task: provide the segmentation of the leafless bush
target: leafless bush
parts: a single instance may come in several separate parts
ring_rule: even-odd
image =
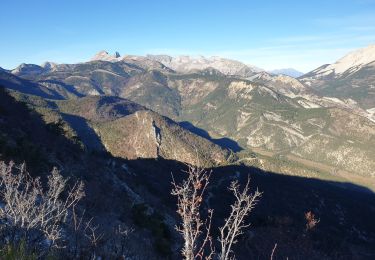
[[[129,238],[133,230],[122,224],[111,227],[104,228],[93,220],[94,218],[87,219],[85,216],[85,211],[80,214],[77,213],[75,208],[73,208],[72,213],[70,217],[68,231],[70,235],[69,243],[68,243],[67,248],[64,253],[68,258],[77,259],[96,259],[101,256],[105,259],[126,259],[126,257],[132,253],[128,246]]]
[[[59,173],[57,169],[53,169],[48,178],[47,188],[43,189],[40,178],[32,178],[25,169],[25,165],[17,166],[12,162],[8,165],[0,161],[0,199],[4,205],[0,209],[1,224],[3,225],[3,230],[12,230],[12,239],[23,239],[30,243],[36,240],[37,234],[42,234],[38,238],[48,242],[48,247],[57,247],[62,237],[62,224],[65,223],[68,215],[68,210],[77,204],[80,199],[84,196],[83,183],[78,181],[71,189],[67,191],[65,198],[62,198],[67,185],[68,180],[63,178]],[[9,241],[9,233],[7,238]]]
[[[78,258],[82,251],[84,246],[85,239],[84,232],[83,233],[85,224],[84,220],[85,212],[84,210],[83,213],[79,215],[77,214],[76,207],[73,207],[72,210],[71,219],[68,221],[70,222],[69,231],[71,235],[71,239],[70,240],[68,254],[74,258]]]
[[[91,254],[90,259],[96,259],[97,257],[97,251],[100,243],[101,243],[104,236],[104,233],[99,230],[99,225],[96,225],[92,223],[93,219],[91,219],[87,222],[86,222],[84,230],[84,234],[88,240],[90,245],[90,250]]]
[[[183,257],[188,260],[199,259],[203,259],[207,245],[211,247],[208,254],[209,255],[204,258],[209,259],[213,256],[212,243],[212,239],[210,235],[211,220],[213,211],[209,209],[207,219],[203,220],[200,213],[204,193],[209,182],[210,174],[203,169],[198,167],[189,166],[187,171],[188,177],[179,186],[173,179],[173,189],[171,194],[177,197],[178,201],[177,203],[178,209],[177,213],[179,214],[182,219],[182,227],[176,227],[177,231],[182,234],[184,241],[182,252]]]
[[[107,247],[106,251],[107,251],[111,252],[108,258],[112,259],[116,258],[117,259],[127,259],[127,256],[131,255],[132,253],[130,249],[129,250],[130,240],[130,236],[133,231],[134,230],[130,228],[121,224],[119,224],[113,228],[109,238],[107,242]]]
[[[208,216],[206,220],[202,220],[200,213],[200,209],[202,204],[204,193],[207,187],[211,173],[206,171],[202,168],[193,166],[189,166],[187,171],[188,177],[183,181],[181,185],[176,184],[174,178],[172,183],[173,187],[171,194],[177,197],[178,201],[177,203],[178,213],[182,219],[182,225],[176,229],[182,234],[184,240],[184,244],[182,252],[183,257],[188,260],[197,259],[211,259],[215,253],[213,242],[210,233],[213,210],[211,209],[208,210]],[[220,234],[219,241],[221,245],[221,250],[219,254],[219,259],[233,259],[234,255],[232,251],[232,247],[237,241],[237,237],[243,233],[243,229],[250,225],[245,224],[245,219],[254,207],[262,194],[258,191],[252,194],[249,193],[250,189],[249,185],[250,181],[248,180],[247,184],[241,192],[238,181],[232,182],[229,189],[232,191],[236,199],[233,205],[231,205],[231,212],[229,216],[225,221],[224,226],[219,228]],[[210,248],[206,249],[207,245]]]
[[[251,194],[249,185],[251,180],[249,178],[246,185],[242,191],[240,191],[240,187],[238,181],[233,181],[230,186],[228,190],[232,191],[235,197],[235,202],[231,206],[231,212],[229,216],[225,221],[225,224],[219,228],[220,232],[220,236],[219,240],[221,245],[221,251],[219,257],[222,260],[233,259],[234,257],[232,247],[237,241],[237,237],[243,233],[243,230],[249,226],[249,224],[245,224],[245,219],[249,214],[252,210],[258,201],[261,196],[261,194],[257,189],[254,194]]]

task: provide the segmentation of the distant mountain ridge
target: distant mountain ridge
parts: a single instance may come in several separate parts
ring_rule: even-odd
[[[279,74],[290,76],[296,78],[297,78],[303,75],[304,73],[297,70],[293,68],[285,68],[283,69],[277,69],[269,71],[267,72],[269,72],[276,75],[281,75]]]
[[[117,52],[112,55],[105,51],[99,51],[90,61],[104,61],[117,62],[131,59],[136,60],[144,60],[146,59],[159,62],[164,65],[176,71],[185,73],[190,72],[196,70],[203,70],[211,68],[215,69],[226,75],[234,75],[246,77],[253,75],[258,72],[263,70],[253,66],[244,64],[244,63],[234,60],[222,58],[217,56],[213,56],[209,58],[202,56],[190,56],[186,55],[173,57],[168,55],[151,55],[149,54],[145,56],[129,55],[122,56]]]
[[[211,57],[207,58],[203,56],[178,56],[174,57],[166,55],[147,55],[146,57],[153,60],[156,60],[173,69],[177,71],[186,73],[195,70],[203,70],[209,68],[213,68],[217,70],[226,75],[235,75],[244,77],[248,77],[254,75],[262,70],[254,66],[247,65],[241,62],[235,60],[227,59],[216,56]]]

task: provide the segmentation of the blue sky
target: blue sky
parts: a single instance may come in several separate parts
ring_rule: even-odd
[[[22,62],[40,64],[46,61],[54,61],[60,63],[73,63],[87,60],[101,49],[111,52],[118,51],[122,54],[163,54],[178,55],[182,54],[211,56],[216,55],[235,59],[267,69],[293,67],[305,72],[324,64],[333,62],[351,50],[375,43],[375,0],[347,0],[282,1],[198,0],[176,0],[172,1],[152,0],[123,1],[67,0],[35,0],[31,1],[1,0],[0,5],[1,38],[0,43],[0,67],[12,69]]]

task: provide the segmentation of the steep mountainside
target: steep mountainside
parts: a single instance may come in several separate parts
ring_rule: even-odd
[[[164,158],[194,164],[216,165],[225,163],[229,153],[218,146],[203,138],[196,135],[181,127],[171,120],[130,101],[115,97],[104,97],[90,97],[74,100],[56,102],[59,109],[63,114],[63,118],[75,129],[87,145],[95,148],[101,145],[104,150],[109,152],[114,156],[127,159],[148,158]],[[98,137],[97,144],[93,143],[93,138],[87,138],[86,131],[93,131]]]
[[[22,78],[5,71],[0,70],[0,85],[9,89],[19,91],[23,93],[35,95],[46,98],[63,99],[71,95],[67,94],[70,92],[68,88],[66,88],[59,83],[45,84],[41,84],[37,82],[31,82]],[[61,93],[67,93],[64,95]],[[55,87],[50,87],[52,85]]]
[[[215,137],[230,137],[237,141],[244,147],[261,149],[276,152],[297,154],[303,157],[361,174],[373,176],[375,167],[373,160],[375,140],[375,123],[359,115],[340,108],[326,108],[300,96],[292,98],[281,94],[266,86],[248,81],[232,80],[221,81],[216,78],[216,80],[207,80],[196,87],[196,81],[191,79],[190,88],[199,91],[209,87],[210,91],[203,95],[193,94],[196,99],[188,98],[184,103],[184,95],[191,94],[182,92],[182,112],[179,118],[184,121],[188,121],[197,126],[207,130]],[[184,76],[185,90],[189,89],[189,80]],[[322,143],[317,141],[322,139],[325,146],[325,152],[321,151]],[[181,82],[176,77],[174,83]],[[289,88],[298,92],[299,88]]]
[[[302,76],[300,79],[304,84],[314,89],[319,93],[328,96],[340,98],[349,98],[357,102],[363,108],[371,112],[375,105],[375,87],[374,83],[375,79],[375,45],[372,45],[365,48],[354,51],[345,56],[333,64],[322,66]]]

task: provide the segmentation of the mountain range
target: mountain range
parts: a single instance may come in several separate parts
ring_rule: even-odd
[[[351,83],[339,87],[348,89],[356,95],[345,95],[344,91],[332,91],[324,81],[332,81],[349,80],[347,75],[321,76],[320,69],[308,73],[298,79],[284,75],[276,75],[251,67],[239,62],[215,57],[210,58],[181,56],[174,58],[163,55],[132,56],[128,55],[122,57],[116,52],[113,56],[102,50],[88,62],[76,64],[61,64],[47,63],[42,66],[22,64],[10,73],[2,72],[11,83],[8,87],[21,91],[20,82],[27,80],[28,86],[24,93],[33,93],[42,97],[58,99],[68,99],[96,95],[109,95],[128,99],[171,119],[177,122],[188,122],[196,128],[202,129],[211,140],[230,139],[226,142],[236,143],[235,147],[255,152],[261,155],[283,156],[289,160],[300,163],[304,160],[309,160],[308,164],[317,170],[328,172],[338,172],[339,177],[348,180],[353,175],[374,176],[374,125],[375,121],[371,88],[371,76],[360,79],[369,83],[358,87],[352,87]],[[369,47],[341,59],[337,64],[352,64],[356,67],[354,75],[350,74],[352,80],[372,68],[371,64],[364,64],[363,57],[371,57],[366,52],[373,53],[373,48]],[[321,153],[319,148],[325,145],[325,152]],[[310,173],[315,176],[320,174]]]
[[[58,64],[50,61],[41,65],[23,64],[12,70],[0,70],[0,84],[6,91],[2,91],[0,110],[0,157],[7,159],[14,157],[20,161],[34,162],[38,170],[57,164],[72,169],[77,175],[81,171],[87,180],[95,179],[90,189],[95,190],[98,181],[106,174],[103,183],[122,196],[129,196],[134,204],[145,203],[158,205],[169,219],[174,219],[171,209],[163,205],[170,181],[162,174],[171,169],[182,169],[181,162],[211,168],[220,176],[227,169],[240,172],[250,169],[273,195],[276,178],[286,190],[285,197],[293,198],[294,183],[300,183],[296,176],[310,180],[324,180],[328,186],[322,182],[302,185],[297,194],[303,194],[305,188],[315,190],[319,201],[313,207],[326,211],[322,194],[329,194],[330,186],[334,198],[362,197],[375,191],[375,68],[375,46],[370,46],[351,53],[331,65],[324,65],[303,75],[291,69],[269,72],[241,62],[218,57],[151,55],[146,56],[111,54],[102,50],[89,61],[75,64]],[[352,218],[354,201],[345,199],[346,219]],[[293,211],[293,219],[304,209],[304,200],[301,196],[297,209]],[[356,233],[361,222],[354,220],[356,227],[346,227],[345,232]],[[374,207],[365,210],[364,219],[373,214]],[[279,220],[268,220],[277,225],[281,225],[284,233],[289,225],[277,224]],[[369,234],[363,235],[370,243],[374,237],[371,229]],[[320,248],[316,258],[327,252]],[[47,162],[41,165],[35,162],[45,158]],[[334,207],[334,200],[328,200],[328,204]],[[79,157],[83,165],[74,163]],[[340,205],[337,214],[344,214]],[[264,175],[265,171],[270,174],[269,180]],[[292,239],[286,235],[280,239]],[[217,188],[222,184],[217,179]],[[97,172],[92,177],[90,171]],[[307,199],[313,200],[311,193]],[[89,165],[92,160],[96,166]]]

